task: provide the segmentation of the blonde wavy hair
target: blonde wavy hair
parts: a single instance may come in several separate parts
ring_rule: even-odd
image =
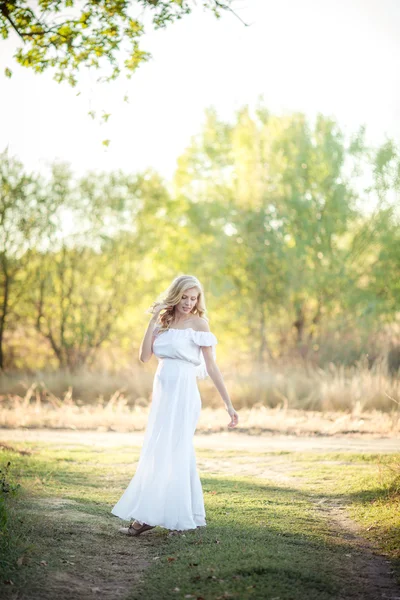
[[[185,291],[194,287],[198,289],[199,293],[197,301],[195,306],[191,312],[191,314],[207,319],[206,314],[206,307],[203,287],[198,279],[191,275],[180,275],[174,279],[167,289],[159,295],[146,312],[153,314],[155,307],[160,304],[166,304],[172,308],[161,309],[157,320],[157,324],[159,332],[168,330],[173,320],[175,313],[175,307],[180,301]]]

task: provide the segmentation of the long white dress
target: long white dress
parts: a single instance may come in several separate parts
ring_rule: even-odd
[[[187,530],[206,525],[206,520],[202,487],[197,469],[193,438],[201,409],[201,398],[197,383],[197,377],[202,379],[208,376],[201,346],[211,346],[215,358],[217,339],[213,333],[197,331],[191,328],[185,329],[169,329],[158,334],[153,343],[153,352],[159,361],[153,382],[152,401],[146,430],[139,460],[135,474],[124,493],[110,512],[125,520],[135,519],[141,523],[160,526],[173,530]]]

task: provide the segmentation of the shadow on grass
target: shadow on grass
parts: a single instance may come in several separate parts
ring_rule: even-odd
[[[217,477],[202,478],[207,515],[207,527],[163,540],[159,551],[160,557],[146,573],[146,578],[142,586],[129,597],[133,599],[145,598],[150,600],[160,598],[160,590],[164,599],[180,597],[217,598],[235,597],[240,599],[255,598],[305,599],[326,600],[345,596],[352,586],[351,567],[347,571],[342,556],[349,551],[349,545],[330,533],[325,520],[316,515],[308,494],[293,488],[284,488],[243,478]]]

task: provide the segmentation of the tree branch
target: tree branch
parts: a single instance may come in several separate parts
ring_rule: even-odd
[[[244,25],[247,27],[251,25],[250,24],[243,21],[243,20],[230,6],[222,4],[222,3],[217,0],[214,0],[217,7],[223,10],[227,10],[232,13],[235,17],[239,19],[242,23]]]

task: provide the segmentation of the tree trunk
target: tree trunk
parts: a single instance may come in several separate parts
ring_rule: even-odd
[[[260,315],[259,336],[260,344],[259,342],[258,360],[259,364],[264,364],[265,360],[265,353],[267,353],[268,357],[271,358],[271,353],[268,344],[266,333],[265,312],[265,308],[263,304],[261,304],[260,309]]]
[[[297,317],[293,324],[297,331],[297,337],[296,342],[298,346],[302,343],[305,326],[305,319],[303,311],[303,307],[301,306],[297,311]]]
[[[4,351],[3,347],[5,326],[6,319],[8,311],[9,295],[10,281],[10,277],[7,268],[7,259],[3,253],[1,264],[2,263],[4,277],[3,298],[1,305],[0,320],[0,370],[4,370]]]

